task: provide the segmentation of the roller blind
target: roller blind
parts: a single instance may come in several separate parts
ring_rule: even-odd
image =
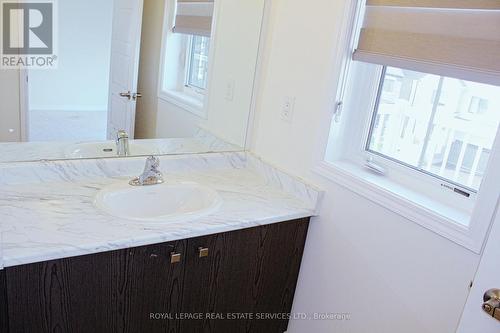
[[[366,12],[357,47],[353,57],[355,60],[425,72],[462,79],[500,85],[500,0],[367,0]]]
[[[213,0],[177,0],[175,23],[173,30],[173,32],[210,37],[212,28],[212,19],[214,7],[214,3]]]

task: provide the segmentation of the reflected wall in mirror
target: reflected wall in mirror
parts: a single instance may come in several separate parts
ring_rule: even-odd
[[[30,66],[0,68],[0,162],[125,156],[132,155],[173,154],[244,150],[252,100],[265,0],[66,0],[55,2],[53,38],[58,46],[52,51],[57,58],[57,67],[40,69]],[[23,44],[23,36],[13,44]]]

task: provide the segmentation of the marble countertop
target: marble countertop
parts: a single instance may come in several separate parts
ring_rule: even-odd
[[[126,181],[143,170],[144,158],[110,159],[9,164],[0,167],[0,182],[1,258],[0,268],[49,260],[157,243],[246,228],[272,223],[313,216],[321,196],[320,191],[274,168],[248,153],[215,153],[209,154],[161,157],[161,167],[167,181],[192,181],[215,189],[223,200],[222,206],[213,214],[189,222],[149,223],[119,219],[99,211],[93,204],[97,192],[108,185]]]
[[[107,144],[111,148],[115,148],[116,142],[108,140],[106,141],[84,142],[26,142],[0,143],[0,162],[17,162],[47,160],[56,160],[75,159],[82,158],[73,152],[83,144]],[[193,137],[181,138],[170,138],[130,140],[131,145],[135,144],[141,147],[148,154],[162,155],[173,154],[189,154],[215,152],[222,152],[241,151],[241,148],[226,142],[203,129],[199,129]],[[102,157],[115,157],[116,152],[112,152],[107,155],[103,155]],[[101,157],[97,155],[104,153],[96,151],[96,155],[91,157]],[[141,152],[138,156],[146,154]]]

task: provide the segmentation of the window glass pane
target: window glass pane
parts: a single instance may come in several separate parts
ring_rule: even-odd
[[[368,150],[463,186],[477,190],[480,185],[500,122],[500,87],[395,68],[386,67],[382,80],[380,95],[372,122],[372,128],[367,145]]]
[[[195,87],[201,89],[206,89],[208,72],[208,59],[210,39],[208,37],[198,36],[193,36],[191,45],[189,65],[188,74],[187,85]]]

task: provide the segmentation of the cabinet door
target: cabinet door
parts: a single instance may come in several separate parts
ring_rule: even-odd
[[[278,315],[291,312],[292,304],[308,227],[309,218],[304,220],[276,224],[192,239],[188,241],[186,268],[184,286],[183,312],[190,314],[199,313],[206,317],[201,320],[181,320],[181,332],[201,332],[232,333],[236,332],[281,333],[287,330],[288,318]],[[208,248],[209,256],[200,258],[198,248]],[[264,315],[275,316],[266,320],[261,319]]]
[[[119,281],[115,288],[116,292],[120,293],[119,297],[113,297],[115,303],[114,308],[118,315],[117,318],[122,321],[115,326],[118,332],[142,333],[179,332],[179,320],[175,316],[180,310],[183,295],[184,259],[187,241],[186,240],[132,249],[132,256],[125,273],[122,277],[115,277],[115,283]],[[172,263],[169,255],[173,252],[180,254],[180,262]]]
[[[179,323],[174,320],[151,320],[150,314],[156,312],[176,311],[182,297],[184,266],[182,262],[172,265],[170,261],[170,254],[173,250],[184,253],[187,241],[169,243],[129,249],[13,267],[6,270],[10,333],[23,332],[27,333],[60,332],[82,333],[95,332],[177,332],[175,327]]]
[[[4,270],[0,270],[0,332],[4,332],[7,333],[8,331],[8,325],[7,294],[5,280],[5,272]]]

